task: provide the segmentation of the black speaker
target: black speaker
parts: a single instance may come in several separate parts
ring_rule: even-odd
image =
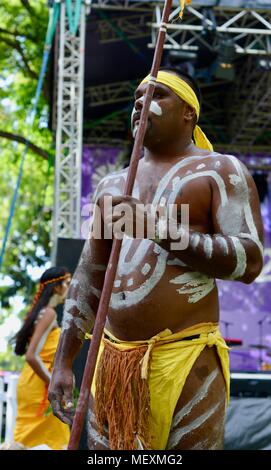
[[[264,398],[271,397],[271,375],[269,371],[267,372],[231,372],[231,378],[230,395],[233,397],[255,398],[257,397]]]
[[[80,239],[72,239],[58,238],[57,246],[56,261],[56,266],[63,266],[67,267],[72,274],[73,274],[77,266],[85,241]],[[80,351],[74,362],[73,366],[73,370],[75,377],[76,383],[76,387],[80,390],[87,355],[89,346],[89,341],[86,341]],[[79,449],[87,449],[87,436],[85,427],[84,427],[81,438],[80,442]],[[63,311],[63,307],[60,305],[57,309],[58,321],[60,325],[62,321]]]

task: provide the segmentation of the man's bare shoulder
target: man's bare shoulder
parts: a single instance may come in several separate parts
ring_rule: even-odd
[[[101,179],[97,187],[93,196],[95,200],[105,194],[109,194],[113,196],[122,195],[128,171],[128,167],[120,170],[110,173]]]
[[[221,173],[225,173],[234,171],[239,173],[243,172],[247,173],[248,171],[246,167],[236,156],[228,154],[223,154],[217,153],[210,157],[209,156],[209,161],[216,170]]]

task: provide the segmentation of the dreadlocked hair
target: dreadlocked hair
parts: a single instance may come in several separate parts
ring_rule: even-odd
[[[29,310],[26,315],[23,325],[16,335],[12,338],[12,342],[15,342],[15,346],[14,350],[15,354],[21,356],[25,354],[31,337],[34,331],[35,323],[40,311],[49,304],[50,299],[54,293],[54,287],[62,283],[64,279],[70,275],[68,269],[65,267],[52,267],[44,272],[40,280],[38,288]]]

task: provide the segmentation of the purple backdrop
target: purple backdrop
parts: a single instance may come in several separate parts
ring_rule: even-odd
[[[264,363],[267,367],[271,366],[271,314],[271,189],[261,206],[265,231],[265,263],[263,271],[256,281],[250,285],[246,285],[239,282],[218,281],[221,316],[221,326],[222,334],[226,337],[242,340],[243,344],[241,347],[233,347],[230,353],[231,361],[231,368],[235,370],[256,370],[260,368],[260,362]],[[81,201],[82,215],[89,216],[88,211],[84,210],[88,205],[99,180],[108,173],[120,168],[117,164],[122,149],[103,147],[85,147],[83,152],[82,175],[82,197]],[[257,345],[261,344],[269,349],[251,348],[251,344]],[[271,179],[269,174],[269,189],[271,186]],[[262,336],[260,329],[262,324]]]
[[[237,370],[254,370],[259,369],[261,360],[264,362],[262,368],[271,368],[271,259],[271,185],[269,181],[269,194],[265,199],[261,206],[265,232],[265,248],[264,267],[260,276],[252,284],[248,285],[237,282],[218,281],[221,316],[221,324],[222,334],[231,338],[240,339],[244,342],[242,347],[234,347],[231,351],[231,368]],[[262,345],[269,349],[261,349],[249,347],[251,344]],[[229,326],[225,322],[230,322]]]
[[[83,150],[82,161],[82,186],[81,209],[86,204],[90,203],[91,196],[95,190],[98,182],[104,176],[108,173],[113,171],[116,164],[118,158],[121,152],[121,148],[100,147],[96,147],[84,146]]]

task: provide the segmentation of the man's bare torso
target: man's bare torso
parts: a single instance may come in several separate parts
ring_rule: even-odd
[[[218,299],[217,290],[214,279],[194,271],[180,262],[172,253],[170,254],[148,239],[132,239],[125,237],[123,241],[106,327],[118,338],[128,340],[138,340],[148,338],[167,328],[175,332],[197,323],[218,321]],[[189,215],[190,229],[204,233],[213,233],[212,221],[210,211],[212,193],[209,178],[209,172],[214,170],[219,158],[217,153],[210,156],[199,156],[177,159],[173,162],[156,164],[141,159],[139,166],[133,196],[139,199],[144,204],[152,203],[164,206],[170,203],[189,204]],[[99,194],[110,194],[114,195],[123,194],[124,185],[127,174],[127,169],[106,178],[99,189]]]

